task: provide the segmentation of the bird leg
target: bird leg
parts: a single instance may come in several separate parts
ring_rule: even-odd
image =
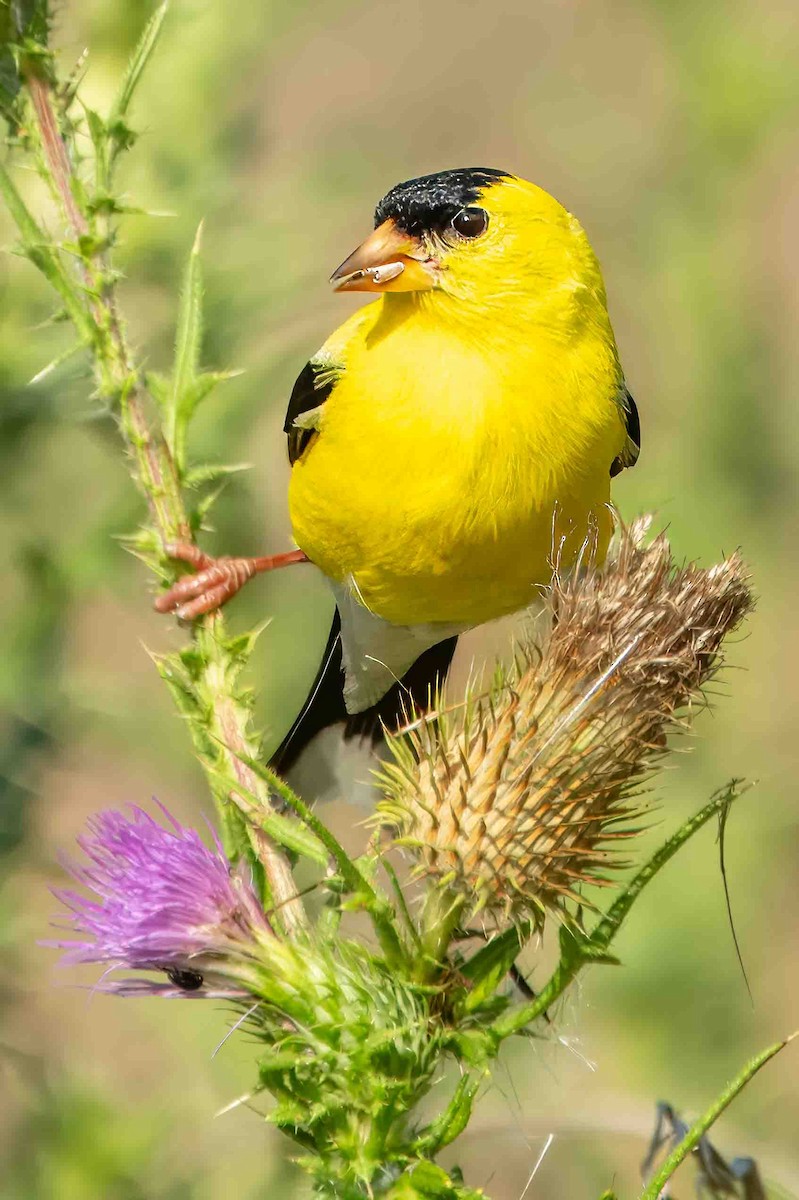
[[[295,563],[309,561],[303,551],[295,550],[273,556],[251,557],[211,557],[192,544],[181,542],[171,542],[164,545],[164,552],[168,557],[185,563],[194,569],[195,573],[183,577],[155,599],[154,606],[159,613],[171,613],[183,620],[193,620],[220,607],[235,595],[253,575]]]

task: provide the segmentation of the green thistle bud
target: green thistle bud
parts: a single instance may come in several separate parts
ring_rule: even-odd
[[[552,627],[541,645],[531,642],[522,648],[516,666],[499,681],[492,694],[412,725],[409,732],[390,741],[394,759],[384,770],[379,820],[393,828],[397,842],[413,851],[419,871],[463,896],[473,911],[482,909],[504,918],[541,920],[546,911],[577,895],[582,883],[606,883],[608,867],[621,865],[615,850],[620,840],[636,834],[628,820],[641,812],[640,787],[666,749],[666,733],[689,721],[692,706],[720,666],[722,641],[741,621],[754,604],[745,569],[737,554],[709,569],[675,565],[665,535],[645,545],[646,521],[618,534],[605,566],[555,581],[548,598]]]
[[[342,940],[334,947],[306,941],[282,942],[275,938],[265,947],[262,986],[263,1006],[252,1015],[249,1027],[267,1046],[260,1062],[260,1086],[269,1090],[278,1101],[269,1119],[304,1148],[303,1167],[316,1177],[319,1195],[342,1197],[371,1195],[374,1181],[390,1182],[413,1162],[411,1111],[433,1082],[445,1042],[445,1030],[431,1021],[426,994],[402,979],[358,943]]]

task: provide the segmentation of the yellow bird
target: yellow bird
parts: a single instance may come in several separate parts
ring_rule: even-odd
[[[338,611],[322,665],[306,705],[272,761],[285,770],[319,729],[341,718],[360,731],[395,722],[408,703],[428,704],[431,685],[445,676],[459,632],[530,605],[557,569],[566,570],[587,545],[601,561],[611,532],[610,478],[637,460],[640,442],[638,415],[620,366],[599,265],[579,221],[542,189],[505,171],[470,167],[413,179],[393,187],[376,207],[374,231],[331,277],[336,290],[379,293],[379,299],[353,314],[306,365],[293,388],[285,424],[292,470],[289,493],[292,528],[299,552],[267,560],[215,560],[178,552],[206,571],[176,585],[158,606],[190,617],[224,600],[251,573],[308,557],[330,580]]]

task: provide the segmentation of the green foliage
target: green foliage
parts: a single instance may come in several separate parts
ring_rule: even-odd
[[[107,125],[112,130],[118,127],[126,118],[138,86],[157,45],[164,20],[168,10],[168,0],[164,1],[156,9],[144,29],[125,70],[117,96],[111,108]]]
[[[260,1082],[278,1101],[269,1119],[310,1153],[303,1160],[323,1190],[338,1185],[337,1196],[364,1196],[377,1177],[404,1168],[417,1157],[409,1124],[409,1114],[430,1086],[439,1063],[446,1031],[430,1017],[429,998],[358,944],[338,938],[336,945],[276,945],[263,992],[268,1008],[264,1019],[257,1018],[259,1034],[269,1047],[259,1063]]]
[[[0,192],[8,210],[17,227],[20,237],[19,252],[31,262],[44,276],[60,297],[69,318],[86,345],[95,344],[96,333],[85,310],[85,302],[75,281],[68,273],[58,247],[53,244],[30,212],[4,165],[0,162]]]
[[[481,1079],[464,1074],[459,1081],[448,1106],[432,1123],[422,1130],[412,1149],[421,1156],[434,1157],[442,1149],[454,1141],[466,1128],[471,1117],[475,1100],[482,1083]]]
[[[462,1181],[455,1173],[449,1174],[437,1165],[427,1162],[423,1162],[416,1165],[401,1177],[387,1194],[390,1200],[478,1200],[484,1193],[463,1186]]]
[[[398,967],[409,964],[408,951],[404,944],[397,916],[386,897],[369,881],[368,872],[375,864],[366,857],[358,863],[349,856],[329,829],[280,777],[255,759],[248,756],[239,756],[245,765],[283,800],[326,850],[338,870],[338,878],[328,878],[328,886],[347,898],[345,906],[349,911],[363,910],[368,914],[389,964]]]
[[[184,275],[178,315],[173,374],[168,381],[152,374],[148,377],[155,397],[161,409],[165,436],[178,476],[186,486],[196,488],[203,484],[223,482],[228,475],[241,468],[207,464],[194,465],[188,478],[186,471],[186,438],[189,425],[199,404],[208,397],[218,383],[234,376],[235,372],[202,372],[199,366],[203,335],[201,245],[202,225],[199,225]],[[196,530],[219,492],[218,488],[210,498],[205,498],[197,507],[198,520],[192,524]]]
[[[513,926],[493,937],[466,962],[459,967],[460,975],[471,985],[464,997],[462,1006],[464,1015],[478,1011],[494,999],[495,994],[520,954],[525,941],[531,936],[532,930],[528,927]]]

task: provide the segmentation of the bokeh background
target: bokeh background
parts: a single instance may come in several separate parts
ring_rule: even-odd
[[[789,0],[490,0],[236,0],[174,0],[161,45],[140,93],[134,119],[143,136],[123,171],[133,201],[161,216],[129,218],[123,231],[124,303],[133,338],[156,368],[168,365],[180,272],[199,220],[205,218],[209,366],[243,368],[198,418],[194,446],[206,457],[253,463],[219,502],[213,551],[272,552],[289,546],[282,417],[296,372],[351,305],[328,290],[325,277],[369,229],[373,204],[396,180],[448,166],[482,164],[511,169],[546,186],[583,220],[604,267],[612,316],[645,436],[639,467],[620,478],[615,494],[624,515],[656,509],[679,555],[710,561],[740,544],[751,565],[761,602],[686,753],[661,780],[658,838],[732,775],[760,780],[729,824],[727,855],[733,906],[755,1002],[750,1002],[732,948],[712,830],[697,838],[642,899],[617,946],[625,966],[588,972],[547,1039],[510,1048],[458,1156],[473,1186],[487,1185],[494,1200],[519,1200],[548,1133],[557,1135],[526,1194],[529,1200],[594,1199],[605,1186],[633,1196],[657,1098],[696,1113],[753,1052],[799,1025],[799,869],[797,596],[799,592],[797,358],[799,211],[799,27]],[[44,325],[52,301],[28,264],[5,254],[0,259],[0,578],[2,582],[0,882],[0,1199],[206,1200],[304,1197],[305,1186],[279,1137],[253,1108],[213,1115],[249,1088],[252,1047],[234,1037],[211,1059],[228,1025],[213,1005],[90,998],[36,941],[47,934],[58,858],[96,808],[160,797],[185,819],[199,821],[210,805],[183,732],[144,649],[170,646],[176,635],[150,612],[144,571],[116,541],[140,516],[110,424],[93,408],[85,365],[76,359],[35,387],[26,382],[67,343],[64,328]],[[330,600],[309,569],[255,582],[237,602],[234,623],[272,618],[260,644],[256,679],[262,719],[275,743],[297,709],[323,641]],[[756,1080],[717,1127],[714,1139],[725,1154],[754,1154],[778,1195],[799,1197],[799,1051],[790,1048]],[[97,106],[108,102],[125,58],[151,9],[150,0],[64,0],[55,32],[66,65],[90,45],[86,90]],[[0,214],[0,242],[13,240]]]

